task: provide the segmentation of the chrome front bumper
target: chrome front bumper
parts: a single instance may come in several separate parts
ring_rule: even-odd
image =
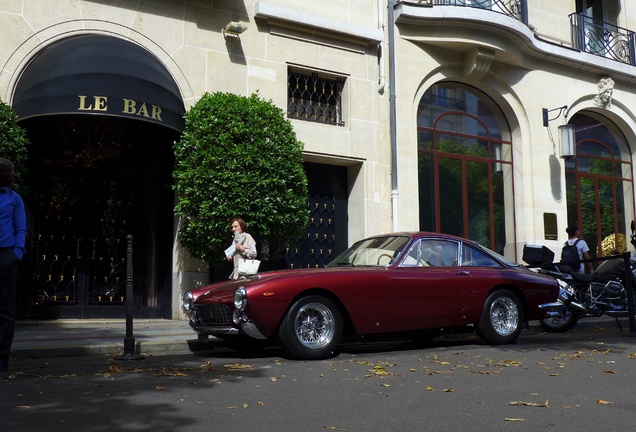
[[[200,319],[196,310],[194,310],[189,313],[189,324],[193,330],[199,334],[205,334],[219,337],[231,335],[238,335],[243,333],[250,337],[257,339],[268,339],[258,329],[252,320],[243,313],[241,313],[235,310],[232,315],[233,324],[226,323],[222,324],[218,323],[208,323],[204,322]]]

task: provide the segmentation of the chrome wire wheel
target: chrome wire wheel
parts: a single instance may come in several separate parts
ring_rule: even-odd
[[[294,326],[295,333],[299,341],[307,348],[314,349],[322,348],[332,342],[335,333],[336,325],[334,316],[331,310],[322,303],[308,303],[300,308],[296,315]]]
[[[476,327],[476,331],[480,338],[486,342],[491,344],[498,345],[514,343],[522,332],[523,314],[522,304],[517,295],[510,290],[506,289],[500,289],[491,293],[486,300],[483,308],[481,317]]]
[[[282,321],[278,331],[278,335],[284,349],[292,358],[310,360],[324,359],[333,355],[340,341],[344,326],[342,313],[333,301],[319,295],[310,295],[298,299],[289,309]]]
[[[491,305],[490,312],[490,320],[495,331],[502,336],[507,336],[513,334],[518,329],[520,321],[520,316],[518,307],[512,299],[508,297],[500,297]]]

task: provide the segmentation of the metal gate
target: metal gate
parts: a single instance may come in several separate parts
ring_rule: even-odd
[[[323,267],[335,257],[335,244],[336,240],[335,229],[335,220],[336,200],[334,195],[330,194],[310,194],[308,202],[310,214],[308,226],[305,235],[298,240],[295,248],[290,248],[287,252],[287,260],[289,268],[310,268]]]
[[[125,302],[126,236],[132,227],[131,203],[134,199],[133,189],[128,182],[120,180],[100,180],[94,181],[77,178],[48,177],[43,179],[34,195],[37,201],[31,211],[33,217],[30,250],[31,262],[34,268],[31,284],[31,296],[32,312],[55,309],[57,314],[70,318],[122,316],[122,309]]]

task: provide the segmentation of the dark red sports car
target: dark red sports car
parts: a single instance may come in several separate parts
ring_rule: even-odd
[[[507,344],[516,342],[524,322],[545,317],[546,311],[558,308],[556,303],[559,287],[556,279],[532,271],[508,260],[475,242],[452,236],[433,233],[396,233],[375,236],[359,241],[323,268],[265,272],[250,278],[213,284],[185,293],[184,304],[192,327],[197,333],[213,335],[226,341],[229,346],[241,350],[253,350],[273,342],[280,343],[290,356],[300,359],[322,359],[333,355],[343,335],[397,334],[431,338],[442,329],[474,330],[488,344]]]

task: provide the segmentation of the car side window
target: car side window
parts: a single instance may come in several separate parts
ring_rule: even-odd
[[[462,266],[474,266],[497,267],[502,267],[499,263],[491,257],[478,250],[468,246],[464,245],[462,253]]]
[[[405,267],[428,266],[422,254],[421,244],[421,240],[414,244],[406,255],[401,265]]]
[[[450,266],[457,265],[458,249],[458,243],[453,241],[423,239],[417,241],[411,248],[402,263],[402,266],[411,267],[415,266],[419,267],[436,266]]]

